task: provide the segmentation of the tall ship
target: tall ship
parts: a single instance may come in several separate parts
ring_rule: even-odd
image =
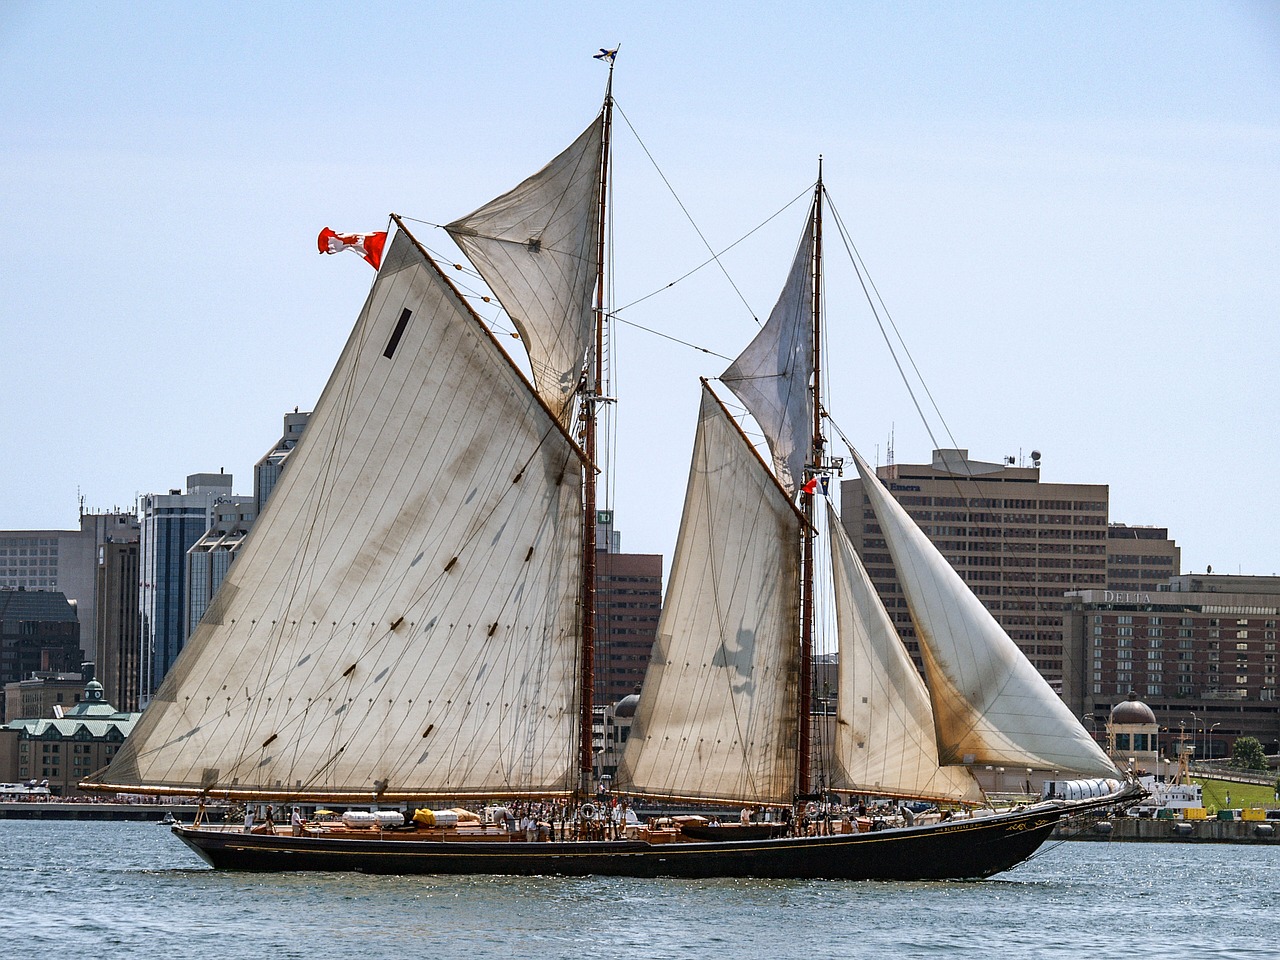
[[[704,380],[685,503],[656,642],[615,783],[604,793],[592,770],[598,412],[604,403],[606,217],[613,101],[611,75],[601,112],[564,152],[518,186],[446,228],[517,327],[530,374],[512,359],[438,263],[397,216],[369,295],[288,466],[204,618],[116,758],[84,788],[307,810],[305,823],[175,824],[173,832],[214,867],[264,870],[862,879],[989,877],[1032,856],[1062,818],[1123,805],[1139,795],[852,448],[849,454],[882,531],[921,642],[922,679],[823,492],[838,464],[829,454],[821,382],[823,189],[820,174],[780,299],[756,338],[718,379],[748,410],[769,444],[762,457],[709,381]],[[834,590],[840,695],[823,775],[815,776],[811,716],[816,598]],[[1038,800],[993,807],[972,775],[983,764],[1070,771],[1080,778]],[[743,816],[718,826],[710,816],[638,822],[628,812],[646,804],[738,810]],[[825,539],[832,583],[814,575]],[[349,813],[326,823],[316,809],[333,807]]]

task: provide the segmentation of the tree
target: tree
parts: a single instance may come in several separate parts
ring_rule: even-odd
[[[1233,768],[1249,770],[1268,770],[1268,765],[1262,745],[1257,738],[1250,736],[1246,736],[1235,739],[1231,764]]]

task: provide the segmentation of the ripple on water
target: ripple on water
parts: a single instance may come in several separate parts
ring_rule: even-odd
[[[287,960],[359,955],[363,960],[429,955],[433,960],[610,957],[756,960],[818,956],[965,960],[1087,956],[1092,960],[1140,956],[1274,959],[1277,954],[1265,922],[1280,848],[1256,847],[1079,843],[1064,845],[992,881],[949,883],[841,883],[798,881],[649,881],[620,878],[390,877],[355,874],[248,874],[211,871],[165,830],[150,824],[0,821],[0,949],[6,957],[47,949],[64,955],[87,950],[113,958],[197,957],[221,960]]]

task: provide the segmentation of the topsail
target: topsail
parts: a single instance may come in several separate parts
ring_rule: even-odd
[[[572,412],[572,401],[593,343],[594,325],[592,295],[597,274],[603,123],[599,117],[561,154],[523,183],[446,228],[497,296],[520,333],[530,358],[535,386],[553,411],[567,424]]]
[[[809,386],[813,370],[813,220],[811,216],[797,249],[785,286],[765,325],[739,357],[727,368],[720,378],[739,397],[765,433],[779,482],[792,495],[803,482],[804,466],[811,444],[812,404]]]

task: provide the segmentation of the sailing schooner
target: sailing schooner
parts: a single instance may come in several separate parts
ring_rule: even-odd
[[[830,472],[819,392],[822,177],[781,298],[758,337],[722,376],[767,434],[773,465],[766,464],[705,380],[688,490],[657,641],[616,785],[630,798],[772,807],[791,825],[781,837],[695,841],[646,828],[601,830],[591,748],[597,406],[602,400],[604,219],[612,104],[612,69],[602,112],[565,151],[520,185],[446,228],[516,323],[533,375],[527,378],[400,218],[366,302],[289,465],[209,610],[112,765],[87,780],[85,789],[284,804],[397,807],[411,814],[406,828],[314,826],[260,833],[200,824],[174,826],[175,833],[214,866],[272,870],[355,869],[371,872],[886,878],[981,877],[1028,858],[1063,816],[1122,803],[1135,792],[856,454],[854,458],[898,569],[925,652],[926,680],[917,674],[839,524],[828,515],[839,624],[841,695],[831,788],[879,797],[933,800],[973,809],[984,801],[968,767],[993,762],[1071,770],[1100,779],[1075,799],[1059,798],[870,832],[839,832],[814,811],[809,722],[819,475]],[[464,819],[433,804],[556,802],[561,824],[549,839]]]

